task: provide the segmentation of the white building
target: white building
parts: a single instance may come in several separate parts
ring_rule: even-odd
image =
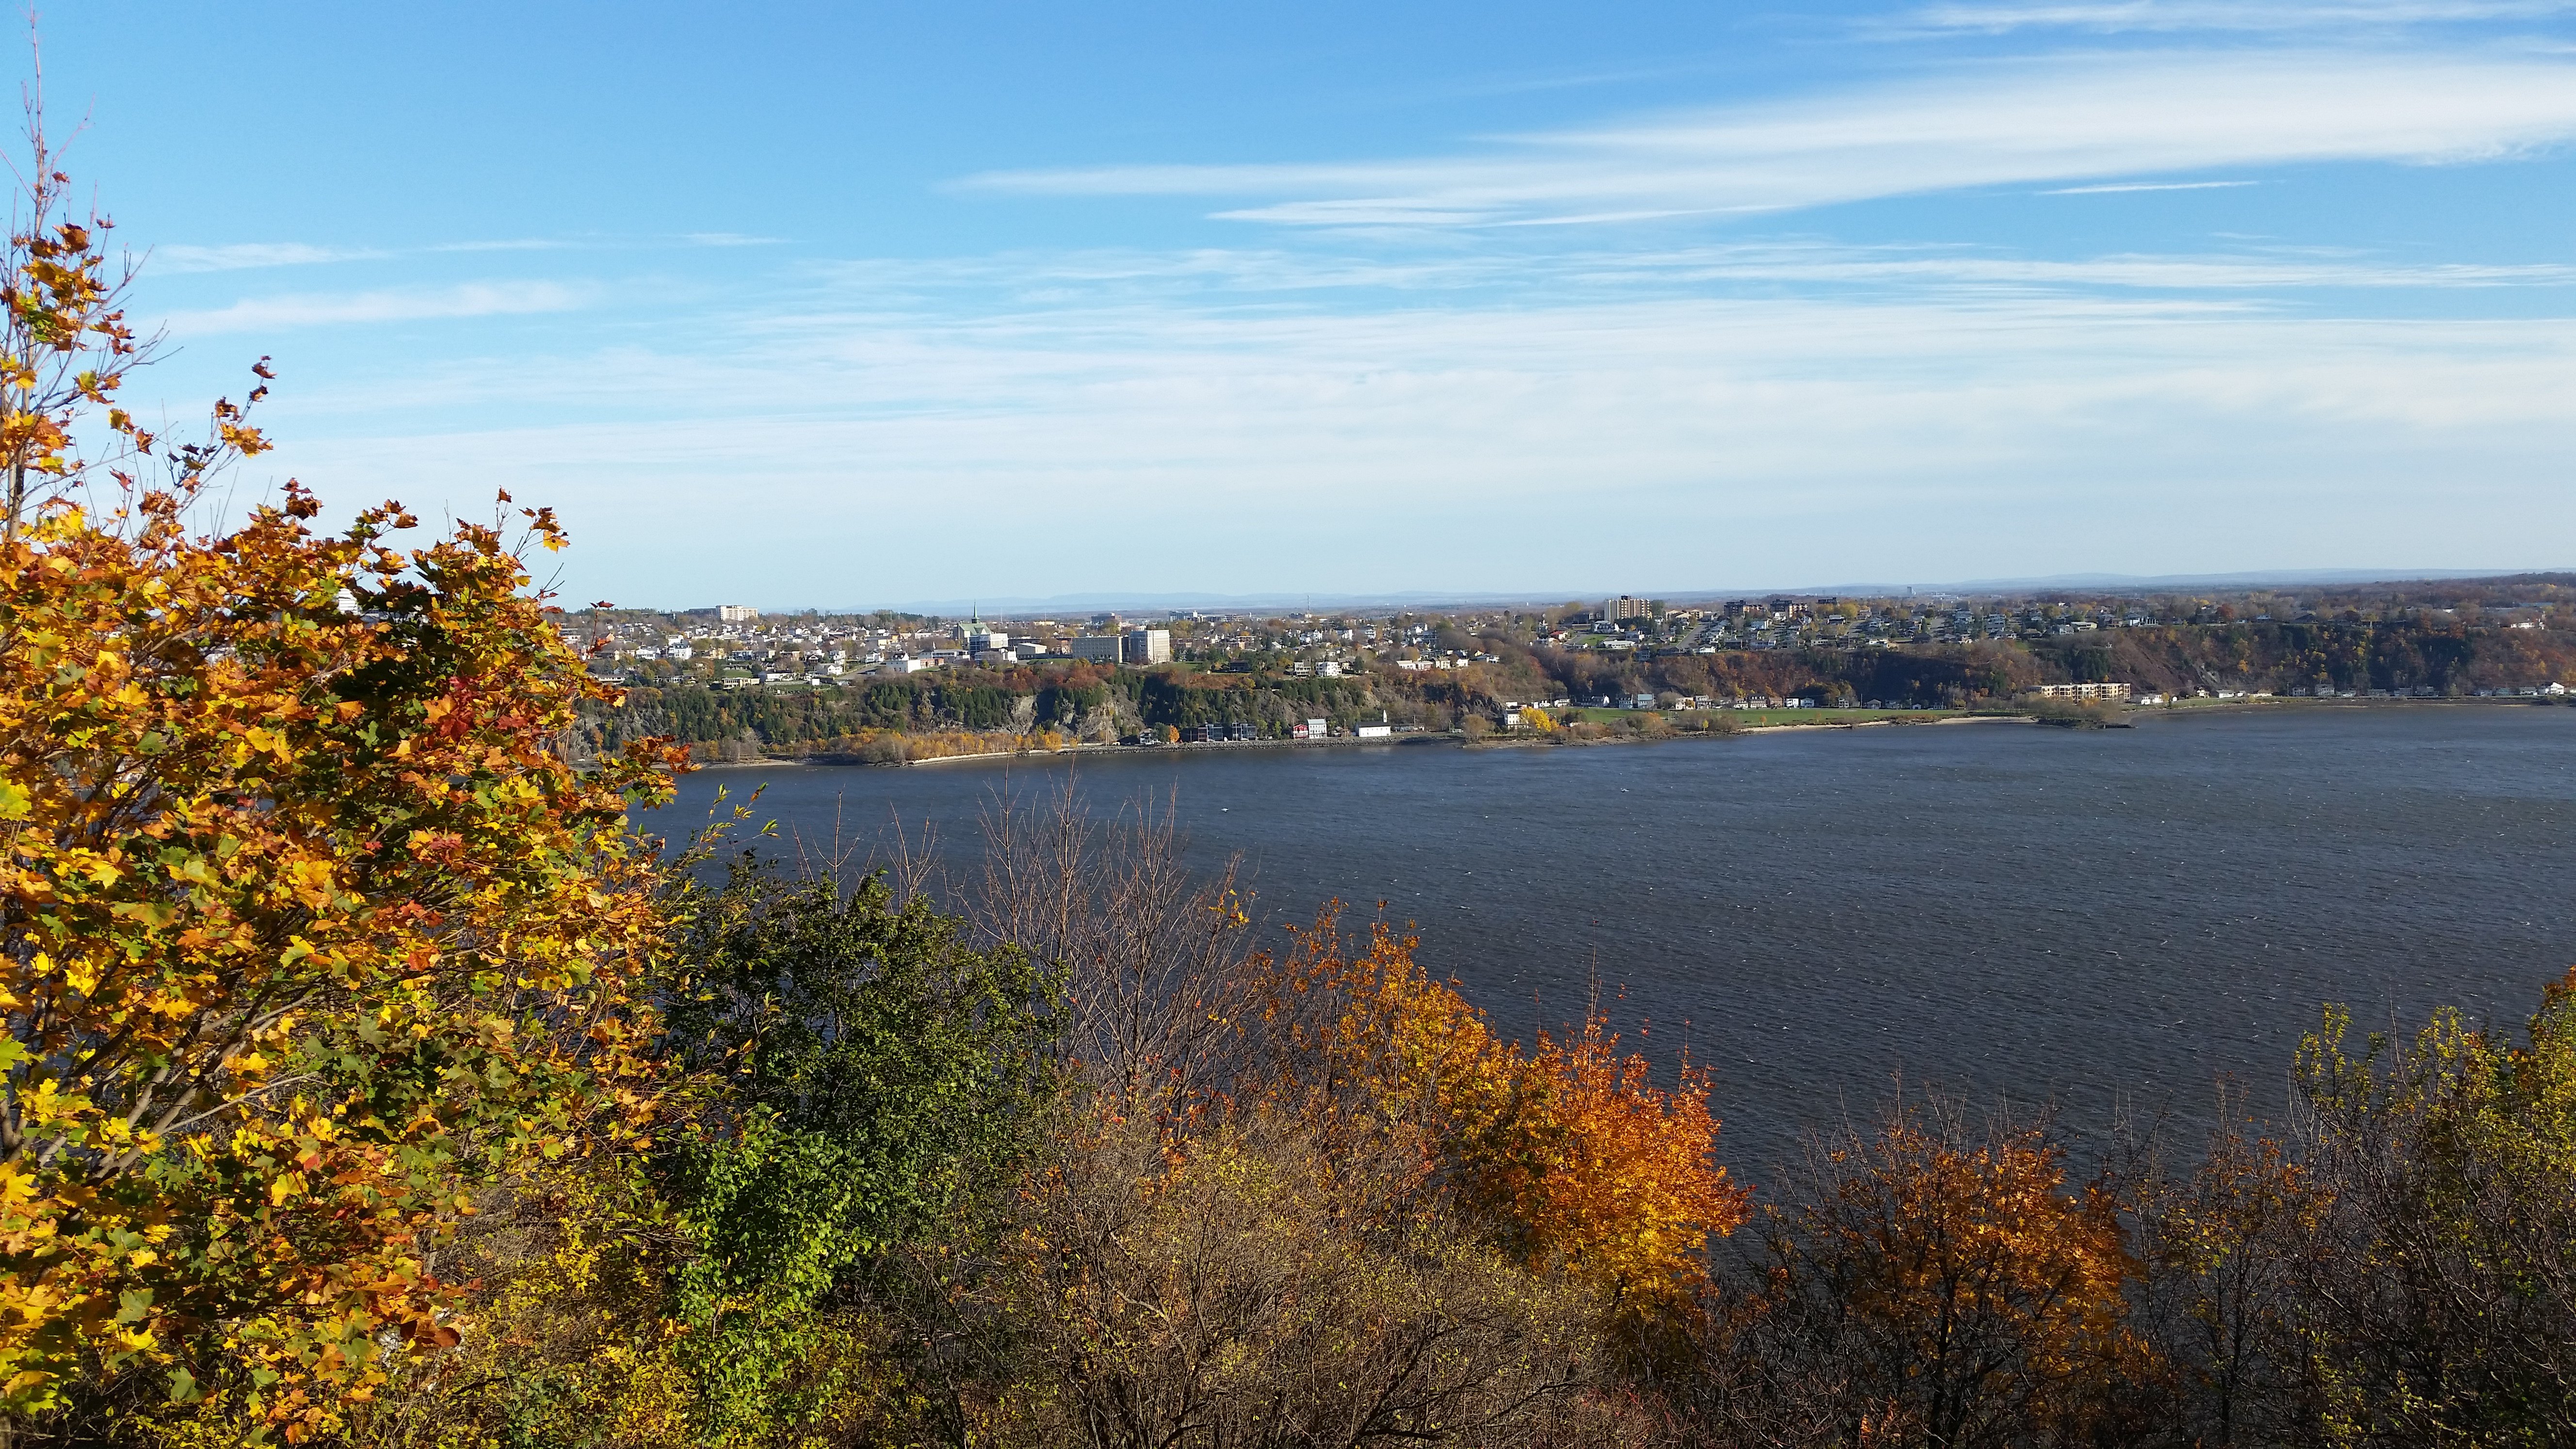
[[[1130,629],[1123,634],[1122,661],[1135,666],[1169,662],[1172,656],[1170,631],[1161,629]]]
[[[745,623],[757,621],[761,615],[755,607],[736,605],[722,605],[716,610],[720,623]]]

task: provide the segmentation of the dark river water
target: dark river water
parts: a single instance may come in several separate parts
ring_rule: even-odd
[[[1241,857],[1265,920],[1304,919],[1330,897],[1417,924],[1429,968],[1455,977],[1510,1035],[1579,1018],[1595,982],[1616,1019],[1666,1063],[1683,1046],[1716,1072],[1722,1155],[1758,1181],[1793,1154],[1805,1130],[1871,1114],[1899,1081],[2055,1117],[2078,1142],[2094,1142],[2119,1113],[2205,1122],[2215,1081],[2232,1076],[2264,1115],[2282,1110],[2294,1045],[2328,1000],[2348,1003],[2360,1028],[2415,1021],[2437,1004],[2516,1024],[2576,956],[2576,708],[2396,706],[2150,718],[2135,730],[2071,731],[1996,724],[1792,732],[1631,746],[1469,752],[1444,745],[1124,754],[1080,761],[1079,783],[1096,810],[1173,790],[1194,858]],[[1070,765],[1027,761],[904,769],[727,769],[691,776],[672,815],[701,819],[715,789],[767,784],[757,810],[792,838],[875,842],[891,818],[935,825],[951,851],[971,846],[977,813],[999,788],[1053,787]]]

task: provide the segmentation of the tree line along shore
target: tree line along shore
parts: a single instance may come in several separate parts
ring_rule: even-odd
[[[681,740],[701,762],[790,759],[874,763],[1130,742],[1178,743],[1210,729],[1279,742],[1321,718],[1335,735],[1382,723],[1394,733],[1488,738],[1524,731],[1569,742],[1934,713],[2014,711],[2061,720],[2099,719],[2104,712],[2032,704],[2035,686],[2116,681],[2176,700],[2376,695],[2447,699],[2576,680],[2576,633],[2406,620],[2306,623],[2242,622],[2141,627],[2067,639],[1853,649],[1738,650],[1637,655],[1524,644],[1500,631],[1468,640],[1483,658],[1432,673],[1380,668],[1326,677],[1254,668],[1213,670],[1182,663],[1138,669],[1069,661],[955,668],[901,678],[861,678],[837,685],[729,689],[677,678],[627,685],[618,703],[585,708],[581,735],[594,749],[651,736]],[[1764,706],[1800,705],[1831,713],[1765,713]]]

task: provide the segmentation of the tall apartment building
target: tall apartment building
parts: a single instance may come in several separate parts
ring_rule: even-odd
[[[1145,665],[1169,662],[1172,656],[1170,632],[1166,629],[1128,629],[1123,636],[1122,662],[1133,665]]]
[[[1634,619],[1644,619],[1651,616],[1652,610],[1649,601],[1623,595],[1603,605],[1603,618],[1613,622],[1623,622]]]
[[[722,605],[716,610],[720,623],[745,623],[757,621],[761,615],[755,607],[738,605]]]

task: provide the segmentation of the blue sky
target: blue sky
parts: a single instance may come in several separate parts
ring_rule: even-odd
[[[137,313],[165,321],[179,350],[132,394],[184,417],[271,353],[283,378],[264,416],[286,446],[239,478],[243,498],[297,475],[330,499],[482,514],[495,487],[558,507],[576,534],[561,586],[577,600],[796,607],[1088,593],[1684,590],[2094,573],[2576,565],[2576,0],[2145,0],[1887,5],[1206,5],[180,5],[88,0],[43,15],[48,98],[58,132],[85,118],[70,161],[148,260]]]

